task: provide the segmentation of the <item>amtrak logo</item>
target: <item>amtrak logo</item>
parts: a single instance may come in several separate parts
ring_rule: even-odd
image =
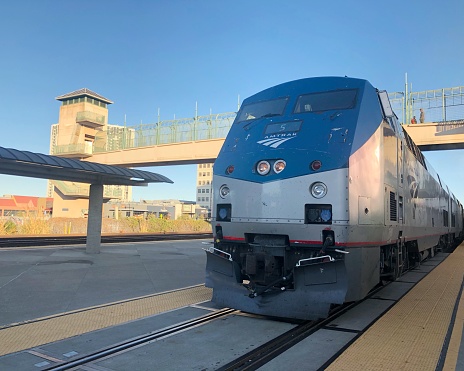
[[[292,136],[292,137],[284,138],[278,138],[272,137],[274,138],[269,138],[262,140],[261,140],[256,143],[271,147],[272,148],[276,148],[285,142],[296,137]]]

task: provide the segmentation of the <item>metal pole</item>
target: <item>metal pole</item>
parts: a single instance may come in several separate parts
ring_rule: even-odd
[[[193,140],[196,141],[197,139],[196,131],[198,114],[198,102],[196,102],[195,109],[194,127]]]
[[[124,116],[124,127],[123,131],[122,142],[123,142],[121,146],[122,149],[126,149],[126,144],[127,146],[126,139],[126,113]]]
[[[442,121],[445,122],[446,120],[446,102],[445,93],[445,89],[442,89]]]
[[[156,128],[157,128],[156,137],[156,144],[159,145],[160,137],[160,132],[159,134],[160,128],[160,108],[158,108],[158,120]]]
[[[408,125],[410,124],[409,111],[409,101],[408,90],[407,73],[405,75],[405,97],[404,95],[405,103],[405,124]]]

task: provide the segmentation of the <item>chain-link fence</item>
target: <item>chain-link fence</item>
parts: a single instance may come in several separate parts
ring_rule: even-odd
[[[162,144],[176,143],[221,138],[225,138],[236,116],[236,112],[228,112],[219,114],[203,116],[199,116],[191,118],[161,121],[153,124],[143,124],[125,127],[120,126],[108,125],[107,130],[98,133],[95,142],[100,144],[94,147],[94,152],[100,152],[130,148],[150,146]]]
[[[464,86],[458,87],[432,90],[417,92],[410,92],[405,99],[405,94],[400,92],[389,93],[389,95],[392,107],[402,124],[410,124],[414,115],[418,123],[420,123],[421,108],[424,113],[424,122],[446,123],[464,120]]]

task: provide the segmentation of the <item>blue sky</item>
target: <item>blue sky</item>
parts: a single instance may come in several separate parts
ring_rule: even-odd
[[[0,146],[43,153],[49,153],[50,125],[57,123],[60,104],[54,97],[86,87],[115,102],[109,109],[109,124],[123,124],[125,114],[128,125],[156,122],[159,107],[162,120],[194,116],[197,101],[199,115],[236,111],[238,94],[242,99],[263,89],[282,82],[312,76],[336,75],[366,78],[377,88],[392,91],[403,91],[405,72],[415,91],[464,85],[464,29],[461,24],[464,17],[464,1],[450,0],[444,5],[437,1],[396,0],[385,2],[368,1],[246,0],[223,1],[215,0],[128,1],[110,0],[81,0],[77,2],[53,0],[18,0],[0,2],[0,76]],[[134,189],[134,200],[168,198],[195,199],[195,166],[189,166],[144,168],[170,177],[176,184],[164,184]],[[432,165],[459,198],[464,202],[464,150],[424,153]],[[0,175],[0,194],[15,194],[45,196],[47,181]]]

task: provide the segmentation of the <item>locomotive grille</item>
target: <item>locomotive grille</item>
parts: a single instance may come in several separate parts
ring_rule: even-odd
[[[395,193],[390,191],[390,221],[397,221],[397,206],[396,197]]]

